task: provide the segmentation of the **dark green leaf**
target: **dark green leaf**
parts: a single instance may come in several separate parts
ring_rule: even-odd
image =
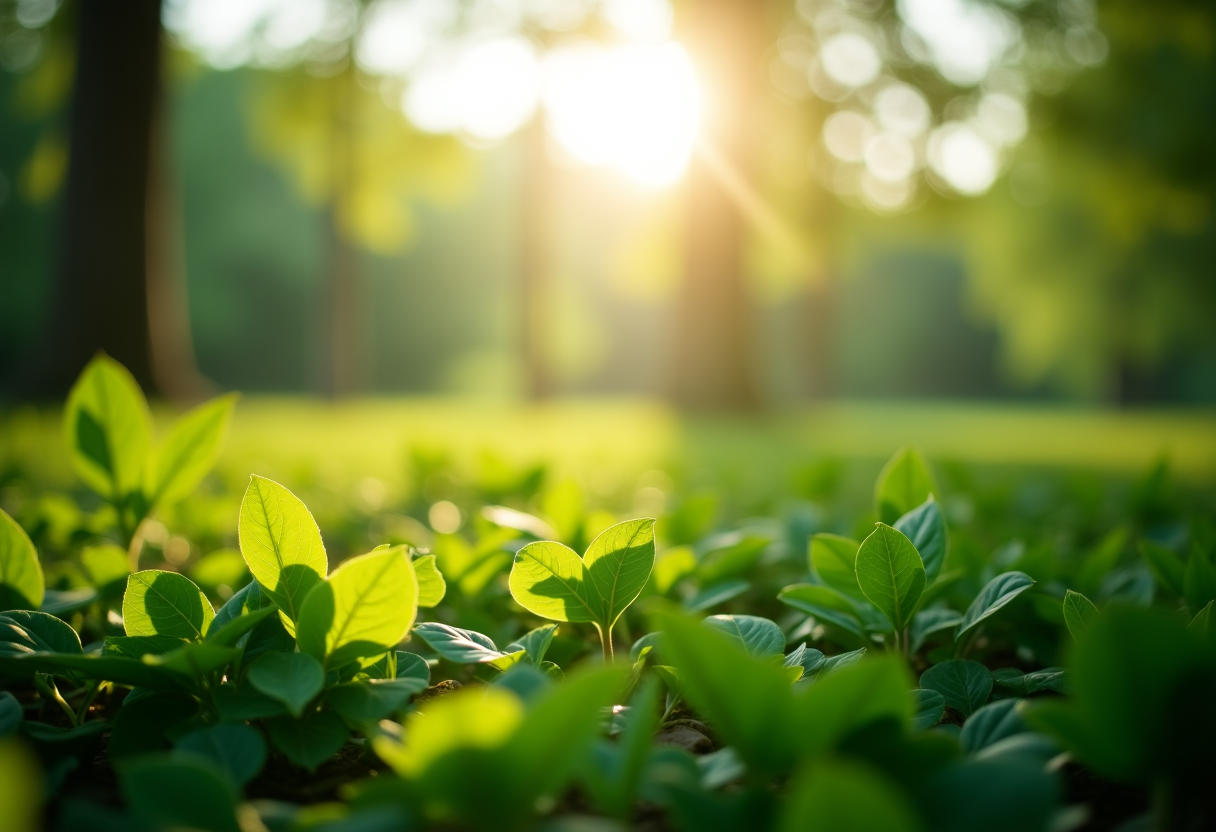
[[[991,692],[993,684],[992,674],[981,664],[967,660],[949,660],[934,666],[925,671],[920,678],[920,688],[934,690],[942,694],[948,706],[967,716],[971,714],[986,703]]]
[[[165,750],[170,747],[168,732],[194,718],[198,712],[198,704],[194,699],[185,696],[154,694],[123,705],[114,721],[108,747],[108,755],[111,760],[119,760],[150,752]]]
[[[123,794],[134,812],[162,828],[204,830],[208,832],[241,832],[236,815],[238,796],[226,773],[210,760],[194,757],[179,757],[165,754],[148,756],[126,762],[119,769]]]
[[[749,656],[760,657],[779,655],[784,652],[785,636],[781,629],[775,622],[761,617],[745,615],[716,615],[705,619],[704,623],[736,640]]]
[[[896,631],[901,631],[910,621],[925,587],[926,574],[920,557],[910,540],[896,529],[881,523],[876,525],[876,530],[861,543],[857,559],[857,581],[863,593],[887,618]]]
[[[1140,551],[1145,562],[1152,572],[1158,585],[1173,597],[1182,597],[1185,592],[1185,581],[1186,567],[1182,559],[1173,551],[1150,540],[1141,540]]]
[[[18,734],[24,717],[24,711],[19,701],[10,693],[6,691],[0,691],[0,740]]]
[[[900,517],[924,503],[936,490],[931,476],[923,459],[915,449],[906,447],[896,453],[886,464],[880,473],[875,490],[875,509],[883,523],[893,523]]]
[[[966,721],[960,734],[960,743],[964,752],[973,754],[1003,739],[1029,730],[1021,715],[1023,699],[1005,699],[985,705],[974,712]]]
[[[778,595],[778,599],[783,603],[809,615],[822,622],[834,625],[859,638],[864,638],[864,633],[857,608],[846,596],[830,587],[813,584],[795,584],[783,588]]]
[[[952,765],[932,775],[918,790],[918,801],[925,812],[926,828],[938,832],[1023,832],[1048,828],[1050,819],[1059,806],[1060,787],[1056,777],[1037,760],[1022,758],[1004,758],[988,760],[972,760]]]
[[[350,733],[342,721],[335,713],[321,711],[308,714],[301,719],[279,717],[268,720],[266,726],[274,743],[292,762],[307,769],[312,770],[335,754],[344,746]]]
[[[249,685],[245,684],[239,686],[228,683],[216,687],[214,695],[216,705],[222,719],[231,723],[284,715],[288,713],[287,706],[280,701],[261,693]]]
[[[816,534],[811,539],[809,553],[811,568],[826,585],[851,598],[861,601],[865,600],[856,577],[856,560],[860,543],[852,539],[832,534]]]
[[[1195,549],[1192,553],[1187,565],[1184,582],[1186,603],[1192,614],[1196,614],[1211,601],[1216,599],[1216,570],[1204,554]]]
[[[376,681],[354,681],[337,685],[327,691],[326,698],[337,713],[349,722],[356,724],[375,722],[401,710],[413,694],[419,692],[416,687],[405,684],[397,684],[394,680]]]
[[[0,614],[0,656],[38,652],[72,654],[81,654],[82,650],[78,635],[69,625],[52,615],[43,612],[11,610]]]
[[[242,724],[220,724],[199,729],[187,734],[177,741],[175,748],[176,752],[196,755],[207,759],[216,764],[228,774],[232,781],[238,785],[245,785],[261,771],[266,759],[266,746],[261,734],[252,727]]]
[[[924,503],[900,517],[892,526],[911,540],[920,555],[926,574],[926,585],[931,585],[936,579],[945,561],[948,537],[944,516],[937,501],[931,495]]]
[[[1034,585],[1034,581],[1026,574],[1014,571],[1001,574],[992,579],[983,589],[968,608],[961,621],[955,636],[956,641],[964,634],[998,611]]]
[[[928,637],[933,634],[957,626],[962,619],[962,615],[953,610],[937,608],[918,611],[913,617],[911,628],[911,648],[914,653],[919,651]]]
[[[921,828],[916,813],[899,788],[889,783],[877,772],[852,762],[832,761],[828,763],[817,762],[808,765],[789,786],[790,799],[786,804],[777,827],[780,832],[898,832],[919,832]]]
[[[1016,695],[1024,697],[1038,692],[1051,691],[1062,693],[1068,693],[1066,674],[1063,668],[1048,668],[1027,673],[1015,668],[1002,668],[992,671],[993,678],[996,683],[1013,691]]]
[[[325,678],[325,671],[321,664],[311,656],[301,653],[267,652],[249,666],[246,678],[255,689],[268,696],[283,702],[292,714],[298,717],[303,713],[305,707],[322,689]]]
[[[744,580],[731,580],[705,587],[683,603],[683,607],[690,612],[704,611],[739,596],[751,588],[751,584]]]
[[[1086,597],[1080,593],[1070,590],[1066,590],[1063,606],[1064,619],[1068,629],[1074,640],[1079,639],[1081,634],[1090,623],[1100,615],[1096,606]]]
[[[937,691],[919,688],[910,692],[913,702],[912,731],[924,731],[938,724],[943,716],[946,703],[942,694]]]

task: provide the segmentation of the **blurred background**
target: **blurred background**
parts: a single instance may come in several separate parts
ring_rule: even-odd
[[[775,411],[823,401],[960,400],[1129,406],[1204,406],[1216,401],[1216,7],[1203,0],[449,0],[0,0],[0,400],[56,401],[99,347],[123,362],[150,392],[188,403],[219,389],[348,397],[388,394],[469,396],[511,402],[588,396],[643,398],[701,411]]]

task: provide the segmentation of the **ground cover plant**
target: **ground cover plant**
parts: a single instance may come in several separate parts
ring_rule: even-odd
[[[1176,483],[1161,466],[1127,489],[1095,494],[1091,480],[1059,479],[1045,507],[1008,485],[987,486],[958,466],[935,469],[914,449],[899,451],[878,474],[871,506],[847,506],[832,498],[832,466],[811,465],[766,516],[722,517],[714,493],[686,492],[652,518],[590,505],[578,483],[530,466],[464,485],[455,502],[421,497],[378,521],[318,522],[293,485],[247,470],[240,490],[205,485],[237,401],[224,396],[181,416],[157,442],[141,391],[123,368],[103,355],[86,367],[64,410],[65,440],[83,489],[11,502],[0,527],[0,828],[274,830],[484,829],[823,830],[1201,830],[1216,826],[1216,638],[1210,627],[1216,592],[1216,537],[1210,492]],[[438,457],[418,456],[414,468],[430,483],[454,479]],[[28,473],[7,470],[0,481],[10,494]]]

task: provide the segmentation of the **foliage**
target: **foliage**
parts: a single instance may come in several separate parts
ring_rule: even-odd
[[[365,552],[348,524],[320,522],[289,487],[259,476],[222,492],[229,525],[221,546],[237,542],[247,582],[224,597],[188,578],[179,561],[130,572],[119,514],[153,493],[199,503],[179,487],[156,489],[100,451],[88,457],[86,484],[101,487],[101,521],[75,536],[68,552],[56,551],[46,526],[0,515],[0,584],[8,608],[0,611],[0,788],[26,784],[2,805],[25,818],[43,777],[48,828],[269,829],[409,828],[515,830],[588,823],[649,824],[661,829],[1045,830],[1067,827],[1085,810],[1163,830],[1201,828],[1212,819],[1216,638],[1210,625],[1216,533],[1201,510],[1177,514],[1173,533],[1131,501],[1112,519],[1084,518],[1085,543],[1060,552],[1033,535],[1038,526],[947,467],[935,477],[919,454],[905,449],[881,473],[875,505],[844,522],[716,520],[690,500],[656,521],[597,514],[562,481],[550,492],[528,471],[476,487],[485,512],[462,533],[431,534],[402,521]],[[137,396],[105,361],[85,371],[95,388],[123,392],[130,407],[91,410],[107,448],[139,448]],[[194,453],[161,456],[156,482],[198,482]],[[108,797],[85,774],[96,757],[117,779]],[[976,500],[972,522],[949,509],[964,497]],[[586,548],[581,558],[555,535]],[[599,629],[597,647],[579,624]],[[631,650],[612,651],[613,634]]]

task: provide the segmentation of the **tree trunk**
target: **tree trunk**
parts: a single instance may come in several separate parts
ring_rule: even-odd
[[[153,117],[159,88],[160,0],[125,0],[119,3],[84,2],[77,5],[78,29],[76,77],[71,116],[69,163],[60,219],[59,246],[45,341],[22,386],[28,396],[62,397],[91,356],[101,349],[126,366],[145,390],[157,390],[150,343],[147,274],[147,209]]]
[[[548,218],[550,175],[543,113],[538,112],[521,137],[523,144],[523,170],[521,180],[521,216],[519,274],[519,311],[521,363],[525,378],[525,392],[530,401],[539,401],[549,398],[553,392],[547,353],[546,322],[544,311],[549,301],[548,293],[550,224]]]
[[[763,95],[764,4],[755,0],[697,0],[682,6],[681,38],[690,51],[707,100],[702,127],[702,141],[690,167],[685,185],[684,278],[678,302],[672,397],[682,407],[707,410],[748,410],[758,408],[760,400],[756,377],[753,311],[744,276],[744,217],[726,182],[751,180],[757,100]]]

